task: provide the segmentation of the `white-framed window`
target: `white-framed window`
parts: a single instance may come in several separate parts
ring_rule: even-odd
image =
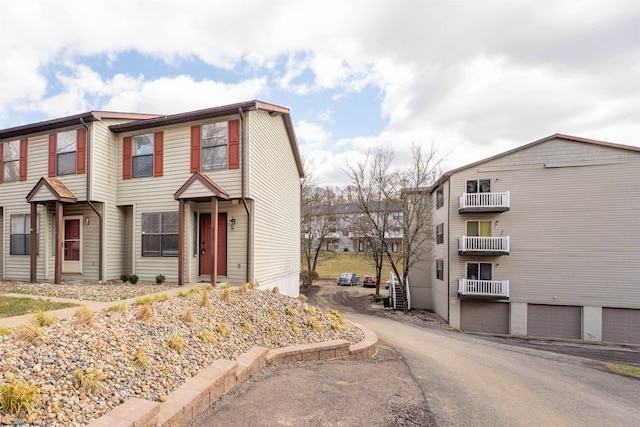
[[[436,279],[441,280],[443,280],[444,276],[444,261],[443,259],[440,259],[436,260]]]
[[[3,143],[3,157],[2,161],[3,171],[3,182],[19,181],[20,175],[20,140],[16,140]]]
[[[29,214],[12,214],[10,218],[11,223],[10,226],[10,255],[30,255],[31,248],[30,233],[31,225],[30,227],[31,215]],[[37,237],[39,239],[38,231],[36,229]]]
[[[154,213],[142,213],[142,256],[147,257],[171,257],[178,256],[178,212],[158,212]]]
[[[438,209],[443,207],[444,205],[444,192],[443,187],[439,187],[436,191],[436,208]]]
[[[201,126],[201,160],[202,170],[214,170],[227,169],[228,165],[228,125],[225,120],[224,122],[218,122]]]
[[[466,235],[472,237],[491,237],[492,233],[492,221],[467,221],[466,226],[467,224],[467,231]]]
[[[491,192],[491,179],[483,179],[481,180],[466,180],[466,193],[487,193]]]
[[[72,131],[61,132],[56,135],[56,175],[62,175],[75,174],[76,172],[77,158],[77,130],[70,130]]]
[[[492,280],[492,263],[480,263],[470,262],[466,264],[466,268],[467,274],[466,278],[470,280]]]
[[[441,244],[444,243],[444,223],[441,223],[436,226],[436,242],[437,244]]]
[[[132,177],[144,177],[153,176],[154,148],[154,136],[153,132],[148,134],[138,135],[132,137],[131,155]]]

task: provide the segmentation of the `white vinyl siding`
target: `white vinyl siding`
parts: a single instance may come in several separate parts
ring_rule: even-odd
[[[298,292],[297,286],[300,267],[300,179],[290,142],[288,138],[282,117],[272,117],[266,112],[259,111],[249,113],[248,118],[249,152],[248,159],[251,165],[247,170],[249,195],[253,200],[254,229],[253,238],[253,257],[255,264],[254,277],[262,286],[279,286],[282,290],[287,287],[294,297]]]

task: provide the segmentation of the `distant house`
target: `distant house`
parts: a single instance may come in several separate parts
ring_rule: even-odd
[[[257,101],[251,101],[167,116],[103,112],[94,111],[0,131],[0,156],[3,160],[0,176],[0,278],[59,282],[69,279],[105,280],[119,278],[122,273],[137,274],[141,280],[153,280],[158,273],[179,284],[202,281],[242,283],[255,280],[264,286],[278,286],[282,292],[297,296],[299,279],[299,253],[300,179],[304,174],[289,109]]]
[[[432,199],[435,237],[422,264],[412,269],[409,274],[412,307],[431,309],[443,316],[453,326],[464,331],[640,344],[640,192],[637,187],[640,177],[640,148],[557,134],[445,173],[425,194]]]

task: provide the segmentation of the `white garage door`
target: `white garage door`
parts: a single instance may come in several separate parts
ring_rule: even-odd
[[[468,332],[480,332],[500,334],[509,334],[509,303],[503,303],[469,301],[463,300],[461,303],[461,330]]]
[[[527,322],[529,336],[546,337],[573,339],[581,339],[581,307],[571,306],[558,306],[529,304]]]
[[[603,328],[603,341],[610,342],[619,343],[640,344],[640,310],[635,309],[603,308],[602,314]]]

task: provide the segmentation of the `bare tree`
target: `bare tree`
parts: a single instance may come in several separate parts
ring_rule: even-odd
[[[431,199],[425,192],[429,185],[434,182],[440,172],[441,159],[436,159],[436,152],[433,146],[426,152],[418,145],[412,144],[412,163],[408,168],[392,169],[394,154],[390,148],[377,149],[369,152],[365,160],[355,165],[347,165],[347,173],[352,181],[352,193],[355,201],[370,224],[372,237],[379,245],[393,272],[399,281],[399,291],[404,303],[404,310],[408,309],[405,292],[407,275],[410,268],[422,259],[422,254],[426,252],[421,246],[432,241],[434,232],[431,223]],[[393,226],[398,224],[393,219],[393,214],[399,209],[395,205],[400,198],[403,203],[403,220],[401,226],[403,238],[403,256],[401,262],[396,258],[387,240]],[[379,292],[381,264],[377,274],[376,294]]]

